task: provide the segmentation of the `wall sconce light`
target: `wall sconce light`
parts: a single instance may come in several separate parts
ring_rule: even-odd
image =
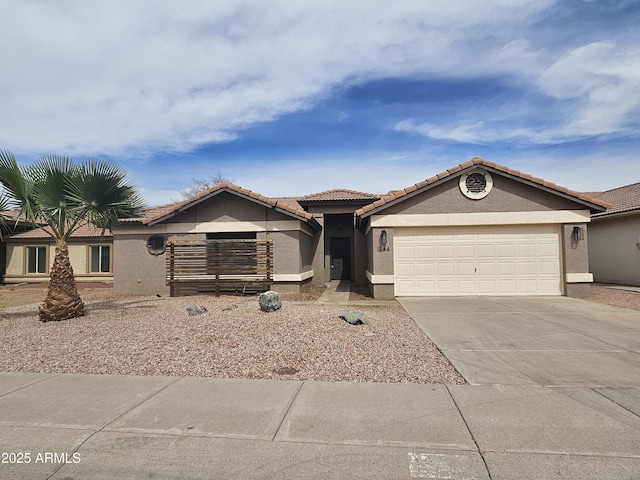
[[[572,233],[572,237],[573,241],[577,243],[578,242],[584,240],[584,232],[583,228],[578,226],[574,226],[573,229]]]
[[[384,251],[388,250],[387,244],[388,242],[387,230],[382,230],[380,235],[379,242],[379,251]]]

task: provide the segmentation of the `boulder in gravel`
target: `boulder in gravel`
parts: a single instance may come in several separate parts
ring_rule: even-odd
[[[199,315],[204,313],[208,311],[207,310],[206,307],[202,306],[191,306],[186,309],[189,316]]]
[[[366,313],[361,311],[343,311],[338,317],[353,325],[357,325],[368,324],[368,319]]]
[[[277,310],[281,308],[282,304],[279,297],[278,293],[274,291],[268,291],[260,294],[259,301],[260,309],[265,312],[272,312]]]

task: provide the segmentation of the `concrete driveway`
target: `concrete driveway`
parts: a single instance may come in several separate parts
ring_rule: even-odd
[[[504,385],[585,386],[640,387],[640,312],[564,297],[504,297],[406,298],[397,299],[471,385],[497,384]]]

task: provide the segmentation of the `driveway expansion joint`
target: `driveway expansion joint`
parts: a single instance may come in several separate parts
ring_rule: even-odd
[[[459,406],[448,385],[444,385],[450,397],[468,432],[475,446],[477,451],[481,458],[489,480],[492,480],[492,476],[485,458],[484,453],[480,448],[478,443],[470,427]]]

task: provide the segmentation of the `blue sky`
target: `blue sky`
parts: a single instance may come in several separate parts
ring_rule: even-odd
[[[405,187],[478,156],[577,190],[594,191],[640,182],[640,1],[527,0],[329,1],[286,0],[221,2],[129,1],[90,2],[69,0],[61,2],[0,0],[3,27],[0,31],[0,59],[4,72],[0,79],[0,144],[26,163],[48,153],[111,159],[126,168],[150,205],[172,201],[197,178],[207,178],[219,171],[240,185],[268,196],[302,195],[337,187],[379,193]]]

